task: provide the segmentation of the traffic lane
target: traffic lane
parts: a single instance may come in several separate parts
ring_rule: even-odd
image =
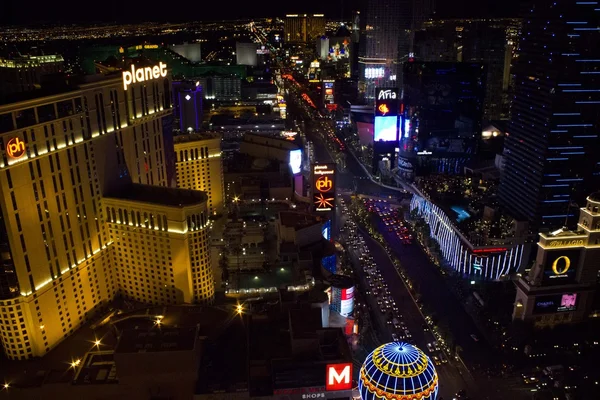
[[[437,271],[437,267],[432,264],[426,254],[416,244],[410,245],[403,245],[395,234],[384,229],[385,225],[380,222],[379,229],[395,254],[399,257],[403,267],[412,280],[418,283],[419,289],[423,302],[429,306],[436,313],[438,318],[446,323],[453,334],[455,344],[459,345],[462,349],[461,357],[472,364],[489,364],[494,358],[495,353],[489,344],[485,342],[470,316],[447,286],[441,274]],[[471,338],[472,333],[479,337],[479,342]]]
[[[361,292],[363,293],[369,310],[372,321],[376,323],[376,331],[379,332],[379,337],[385,341],[392,341],[391,333],[388,328],[385,320],[382,315],[381,311],[374,296],[365,295],[367,291],[370,291],[370,287],[366,276],[362,262],[359,259],[355,249],[350,249],[349,253],[353,264],[355,273],[358,275]]]
[[[436,340],[430,332],[426,332],[423,327],[426,323],[403,282],[401,277],[382,247],[373,239],[368,235],[364,234],[365,242],[375,262],[379,267],[381,274],[388,286],[391,296],[395,301],[403,317],[401,320],[405,322],[415,344],[415,345],[431,356],[426,345]],[[450,363],[436,366],[438,373],[440,384],[440,397],[449,398],[467,385],[460,370]]]

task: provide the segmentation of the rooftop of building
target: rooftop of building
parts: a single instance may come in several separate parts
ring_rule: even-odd
[[[105,197],[152,204],[157,205],[173,207],[185,207],[199,204],[207,201],[208,197],[205,192],[187,189],[171,188],[159,186],[138,184],[131,184],[110,193]]]
[[[204,132],[188,134],[181,134],[174,136],[174,144],[183,143],[207,140],[221,138],[222,135],[217,132],[208,131]]]
[[[127,329],[122,332],[114,353],[135,353],[158,352],[181,351],[192,351],[196,345],[198,335],[196,327],[183,328],[175,327],[162,327],[158,329],[154,328],[146,330],[134,329]]]
[[[262,158],[256,158],[246,154],[238,152],[236,152],[234,157],[224,159],[224,173],[233,173],[256,174],[272,172],[280,172],[280,163],[276,160],[270,160]],[[250,180],[244,183],[251,184],[251,180]]]
[[[353,287],[355,285],[354,281],[351,277],[343,275],[331,275],[325,280],[332,286],[337,288],[346,289]]]
[[[81,362],[82,367],[79,370],[73,381],[73,383],[77,385],[86,384],[105,384],[118,383],[118,378],[116,372],[116,364],[114,358],[114,351],[110,350],[87,353]]]
[[[297,230],[302,229],[307,227],[324,223],[326,221],[323,217],[312,215],[307,213],[303,213],[294,211],[281,211],[279,214],[279,219],[282,226],[294,228]]]
[[[237,117],[230,115],[213,115],[210,120],[210,123],[216,126],[237,125],[248,125],[271,124],[284,124],[285,121],[278,115],[264,114],[266,115],[241,115]]]
[[[298,338],[310,336],[314,336],[318,330],[323,328],[322,321],[321,310],[317,308],[309,308],[301,307],[297,309],[292,309],[289,311],[290,319],[290,327],[293,334],[294,338]]]
[[[58,72],[42,76],[41,81],[38,88],[29,91],[13,93],[6,95],[0,95],[0,106],[4,105],[14,105],[18,106],[18,103],[34,100],[43,100],[43,98],[48,97],[66,94],[84,89],[86,85],[97,83],[114,79],[117,75],[112,74],[105,75],[101,74],[89,75],[69,75],[63,72]],[[5,111],[0,107],[0,113]]]
[[[570,237],[583,235],[586,233],[582,230],[575,231],[567,228],[568,227],[563,227],[553,231],[543,231],[538,234],[545,239],[567,238]]]
[[[486,246],[490,240],[510,238],[514,220],[500,211],[496,195],[498,180],[491,180],[485,181],[479,177],[432,175],[428,177],[419,178],[418,186],[421,192],[435,204],[442,209],[457,229],[468,238],[473,246]],[[492,216],[483,217],[487,207],[494,211]]]
[[[299,145],[293,141],[281,136],[274,136],[266,135],[258,133],[246,133],[243,138],[243,142],[250,143],[255,143],[263,146],[275,148],[283,148],[291,150],[296,149],[300,149]]]
[[[74,381],[78,384],[114,384],[118,382],[118,377],[112,369],[115,364],[114,355],[118,345],[129,347],[130,339],[119,342],[118,332],[148,332],[158,329],[155,324],[156,318],[160,315],[164,316],[160,330],[181,329],[179,336],[186,339],[189,335],[188,330],[198,331],[198,337],[216,337],[226,324],[230,323],[232,311],[227,311],[227,304],[223,304],[219,307],[181,306],[150,306],[134,302],[113,301],[110,313],[102,312],[91,317],[90,321],[78,329],[43,357],[22,361],[13,361],[2,358],[0,364],[0,382],[10,382],[13,389],[44,386],[48,384],[70,384]],[[79,367],[76,376],[72,365],[75,361]],[[95,345],[95,340],[99,340],[99,346]],[[234,305],[229,305],[233,311]],[[107,323],[101,322],[107,318]]]

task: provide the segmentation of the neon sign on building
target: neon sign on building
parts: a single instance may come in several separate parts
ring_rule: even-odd
[[[127,90],[128,86],[133,83],[140,82],[144,82],[149,80],[156,79],[167,76],[167,65],[161,62],[159,64],[151,67],[146,67],[136,68],[134,64],[131,67],[131,71],[123,71],[122,75],[123,79],[124,90]]]
[[[13,159],[17,159],[21,157],[25,152],[25,144],[19,137],[14,137],[7,142],[6,147],[6,151],[8,156]]]
[[[335,164],[317,164],[313,166],[313,203],[315,207],[315,211],[331,211],[335,206]]]

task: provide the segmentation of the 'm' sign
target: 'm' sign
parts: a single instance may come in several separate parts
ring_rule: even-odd
[[[152,67],[148,67],[136,68],[134,64],[131,67],[131,71],[123,71],[122,75],[123,79],[124,90],[128,90],[127,89],[130,84],[138,82],[142,82],[167,76],[167,65],[161,62],[159,64]]]
[[[352,363],[342,363],[340,364],[331,364],[327,365],[326,370],[326,391],[352,390]]]

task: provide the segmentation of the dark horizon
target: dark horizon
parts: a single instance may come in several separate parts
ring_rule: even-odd
[[[24,2],[16,0],[5,0],[0,15],[0,25],[6,26],[17,25],[81,24],[162,22],[215,21],[267,17],[281,17],[288,13],[323,13],[330,20],[349,19],[354,11],[360,9],[364,1],[358,0],[338,0],[321,4],[313,8],[271,0],[251,4],[237,0],[230,2],[230,7],[218,9],[210,9],[204,4],[194,1],[179,1],[175,10],[155,10],[149,5],[140,12],[138,2],[127,3],[110,0],[98,4],[98,9],[69,0],[58,4],[36,0],[32,2]],[[507,0],[499,4],[494,0],[458,0],[448,2],[437,0],[436,13],[439,18],[498,17],[510,17],[518,15],[518,0]]]

